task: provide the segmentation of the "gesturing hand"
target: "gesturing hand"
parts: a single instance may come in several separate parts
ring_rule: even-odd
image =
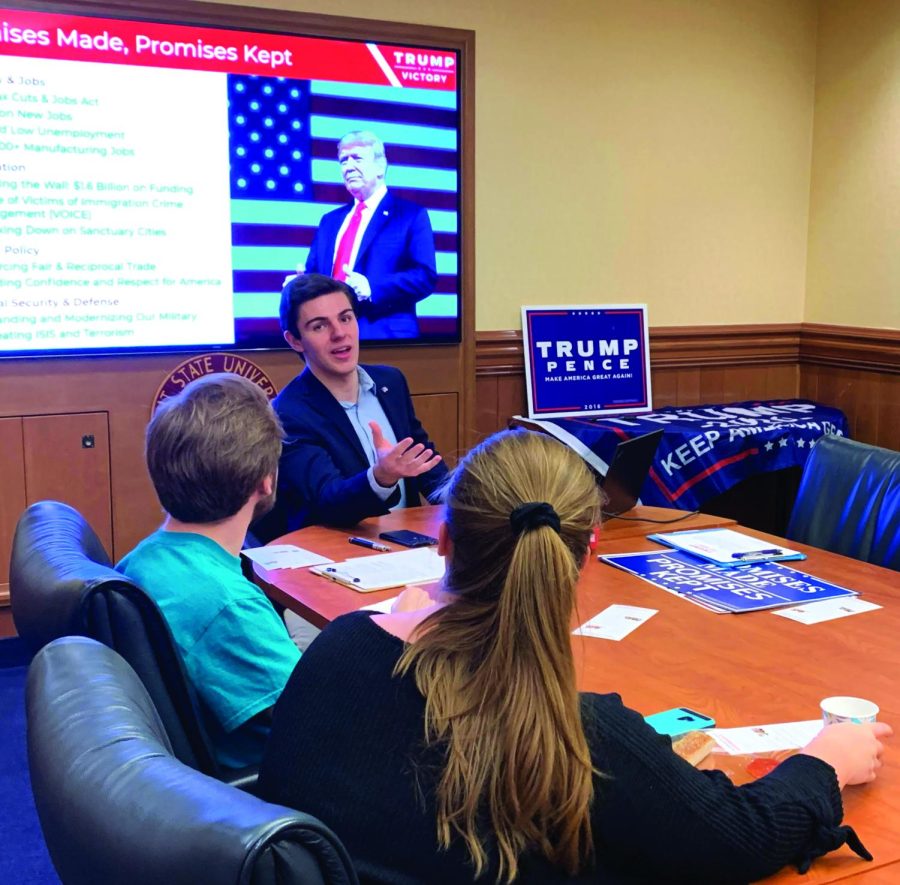
[[[420,443],[414,445],[412,438],[407,437],[393,446],[385,439],[378,423],[370,420],[369,425],[372,431],[376,460],[373,470],[374,476],[379,485],[388,488],[396,484],[400,479],[418,476],[430,470],[441,461],[441,456]]]

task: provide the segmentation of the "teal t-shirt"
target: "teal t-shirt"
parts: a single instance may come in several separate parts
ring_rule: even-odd
[[[139,543],[116,567],[136,582],[156,601],[169,625],[200,703],[204,720],[218,763],[232,769],[259,763],[269,728],[262,723],[247,721],[273,704],[279,697],[300,655],[274,608],[261,590],[242,576],[240,560],[211,539],[199,534],[159,530]]]

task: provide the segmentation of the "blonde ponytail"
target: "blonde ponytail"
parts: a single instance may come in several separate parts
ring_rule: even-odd
[[[458,467],[447,489],[447,522],[453,548],[444,587],[456,600],[425,620],[398,664],[398,673],[412,671],[426,702],[426,740],[446,745],[446,760],[436,792],[438,841],[446,849],[457,836],[465,843],[478,876],[486,867],[485,826],[497,841],[498,880],[514,881],[521,853],[534,850],[572,876],[585,867],[593,851],[589,814],[593,771],[581,721],[570,636],[575,589],[591,529],[599,517],[599,493],[592,476],[579,457],[551,438],[525,431],[497,434],[470,453]]]

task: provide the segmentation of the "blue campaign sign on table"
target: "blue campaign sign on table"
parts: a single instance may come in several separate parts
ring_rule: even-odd
[[[740,612],[807,603],[858,594],[853,591],[777,563],[763,563],[722,569],[679,550],[628,554],[613,554],[599,557],[602,561],[627,571],[669,592],[684,596],[691,601],[717,612]]]
[[[648,414],[595,418],[561,418],[529,422],[534,426],[557,437],[581,454],[601,475],[605,474],[618,442],[660,428],[664,430],[649,476],[641,491],[642,504],[693,510],[741,481],[757,474],[792,467],[802,467],[815,441],[825,434],[847,435],[850,426],[842,410],[805,400],[774,400],[688,407],[667,407]]]
[[[522,319],[529,415],[533,417],[548,417],[637,413],[652,408],[647,317],[646,305],[611,305],[535,306],[522,308]]]

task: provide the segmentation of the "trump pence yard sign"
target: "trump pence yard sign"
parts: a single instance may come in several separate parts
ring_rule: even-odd
[[[529,418],[544,418],[633,413],[652,410],[648,333],[646,304],[614,305],[532,306],[522,308],[522,320]]]

